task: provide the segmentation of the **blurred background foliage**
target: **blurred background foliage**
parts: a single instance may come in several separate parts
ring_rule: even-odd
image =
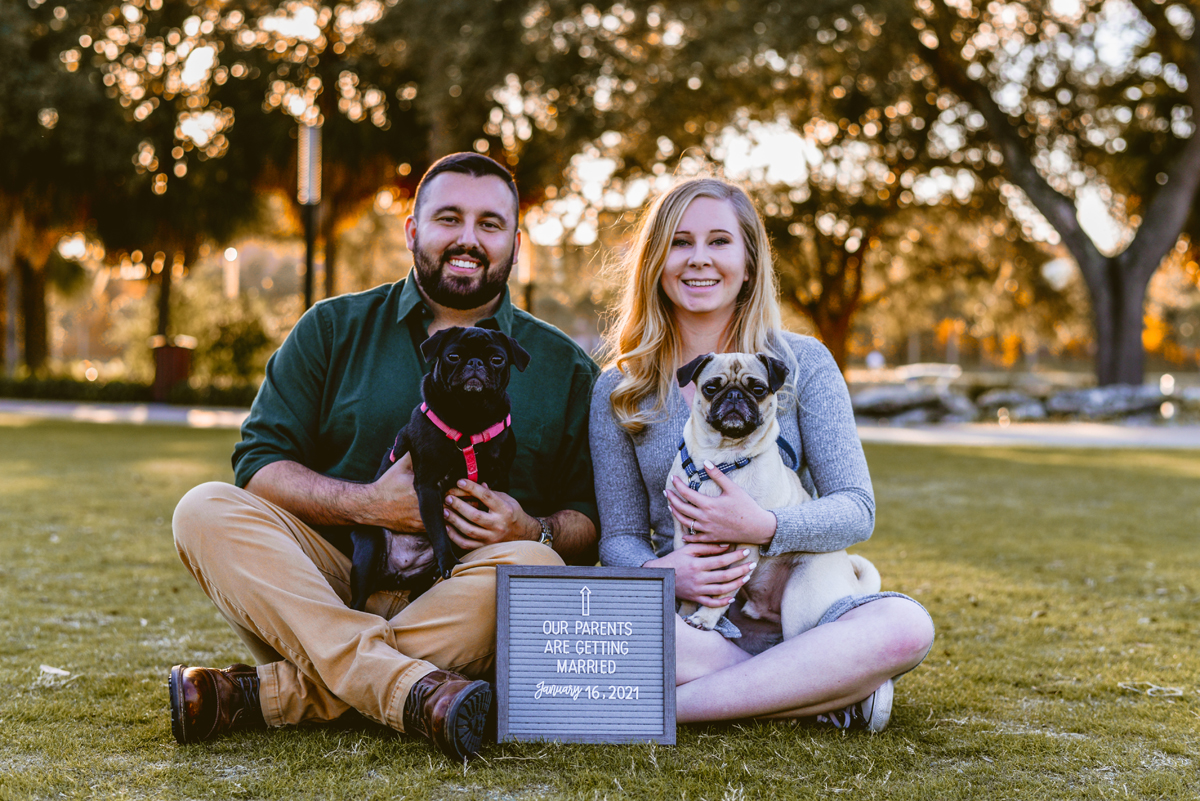
[[[192,347],[192,386],[252,385],[268,356],[303,311],[301,213],[295,198],[298,126],[320,125],[323,147],[317,267],[321,297],[402,278],[410,264],[401,229],[416,182],[433,159],[469,148],[505,161],[518,177],[530,243],[511,281],[515,299],[594,349],[627,236],[647,198],[683,175],[712,171],[747,185],[768,220],[789,324],[820,336],[845,369],[877,350],[890,362],[955,361],[992,368],[1085,363],[1100,384],[1141,382],[1148,365],[1195,370],[1200,344],[1194,202],[1200,171],[1194,112],[1200,97],[1200,46],[1191,5],[1164,0],[816,0],[803,4],[758,0],[599,3],[568,0],[346,0],[12,0],[0,8],[0,308],[6,374],[148,381],[154,373],[148,340]]]

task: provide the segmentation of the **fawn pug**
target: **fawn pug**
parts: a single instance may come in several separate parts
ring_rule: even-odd
[[[765,509],[782,508],[810,501],[797,473],[785,466],[776,442],[780,434],[777,393],[784,385],[789,370],[781,361],[764,354],[729,353],[704,355],[681,367],[676,374],[681,387],[694,382],[696,387],[679,451],[666,483],[670,489],[676,476],[703,495],[716,496],[721,492],[703,467],[706,461],[716,466]],[[845,596],[874,593],[880,590],[880,575],[868,559],[841,551],[826,553],[789,553],[772,557],[761,555],[757,545],[735,544],[751,553],[738,563],[758,562],[742,590],[744,616],[780,624],[784,640],[814,627],[833,602]],[[706,630],[714,628],[728,607],[704,607],[684,601],[680,613],[689,624]],[[686,529],[676,518],[674,548],[682,548]]]

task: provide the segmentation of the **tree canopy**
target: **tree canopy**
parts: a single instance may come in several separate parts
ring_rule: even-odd
[[[1187,5],[1138,0],[987,2],[972,0],[817,0],[801,5],[769,0],[592,3],[567,0],[322,2],[318,0],[82,0],[62,7],[36,1],[0,8],[0,65],[25,79],[0,86],[0,140],[22,156],[0,164],[0,212],[44,232],[86,220],[114,258],[142,262],[163,280],[161,333],[166,333],[170,278],[181,273],[202,241],[223,242],[253,221],[263,192],[293,192],[297,125],[321,125],[324,139],[324,234],[330,294],[338,230],[382,190],[409,195],[427,164],[444,153],[467,148],[489,153],[513,167],[527,206],[584,191],[581,164],[607,162],[610,185],[589,202],[612,209],[641,203],[637,184],[658,186],[683,165],[709,161],[751,186],[768,221],[780,259],[784,301],[809,317],[840,359],[855,313],[915,282],[945,282],[947,275],[1006,289],[1017,307],[1061,308],[1037,268],[1058,246],[1076,261],[1092,302],[1100,382],[1140,382],[1144,364],[1141,331],[1146,286],[1164,256],[1196,222],[1191,210],[1200,172],[1200,141],[1193,134],[1200,79],[1194,16]],[[1078,208],[1097,203],[1130,231],[1123,242],[1097,243]],[[753,140],[775,140],[775,156],[756,165],[746,150]],[[939,242],[941,260],[918,243]]]
[[[1200,178],[1200,137],[1195,137],[1194,113],[1200,105],[1200,41],[1193,35],[1196,19],[1189,6],[1144,0],[1066,3],[989,4],[982,7],[960,0],[923,0],[913,21],[917,52],[943,85],[973,105],[986,119],[988,136],[1003,156],[1003,171],[1054,228],[1081,271],[1091,299],[1097,347],[1096,372],[1100,383],[1141,383],[1144,371],[1143,327],[1146,286],[1184,231],[1197,224],[1193,209]],[[1079,205],[1088,189],[1107,201],[1114,216],[1128,226],[1131,235],[1104,248],[1086,230]]]
[[[715,153],[719,133],[730,125],[782,119],[809,132],[829,127],[826,167],[837,175],[836,212],[814,210],[805,219],[822,220],[849,243],[872,226],[867,211],[892,220],[903,205],[888,177],[970,183],[968,206],[987,217],[1004,204],[1024,233],[1064,246],[1078,266],[1090,295],[1097,347],[1096,372],[1100,383],[1140,383],[1144,369],[1142,330],[1146,285],[1182,232],[1197,224],[1192,210],[1200,173],[1200,143],[1193,120],[1200,93],[1200,44],[1190,6],[1143,0],[1008,3],[965,0],[877,0],[862,3],[818,2],[799,6],[766,0],[699,1],[663,5],[627,3],[594,14],[600,27],[627,38],[626,51],[646,56],[645,70],[636,59],[592,58],[587,82],[610,90],[606,103],[624,117],[600,149],[618,162],[617,172],[644,170],[691,146]],[[813,241],[803,247],[822,261],[821,295],[830,292],[828,302],[807,298],[800,303],[823,331],[833,328],[838,312],[861,295],[855,269],[842,269],[840,281],[830,282],[829,265],[859,261]],[[1092,240],[1078,205],[1090,196],[1131,233],[1106,249]],[[857,199],[840,192],[861,174]],[[809,180],[809,204],[827,188]],[[853,152],[878,154],[847,165]],[[871,172],[861,167],[875,158],[881,168]],[[785,251],[791,241],[779,234],[776,240]]]

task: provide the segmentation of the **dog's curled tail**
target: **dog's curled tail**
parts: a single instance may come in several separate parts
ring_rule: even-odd
[[[879,592],[881,588],[881,577],[874,564],[864,557],[856,554],[851,554],[849,557],[857,578],[860,583],[860,594],[870,594]]]

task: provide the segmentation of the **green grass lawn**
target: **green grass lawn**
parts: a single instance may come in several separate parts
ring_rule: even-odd
[[[166,674],[174,662],[223,666],[248,657],[176,559],[169,529],[174,503],[188,488],[207,479],[230,480],[229,454],[237,432],[0,420],[0,799],[44,797],[259,798],[686,798],[690,799],[795,798],[1200,798],[1200,577],[1200,453],[872,446],[867,450],[880,510],[874,538],[859,549],[880,567],[886,588],[912,594],[929,607],[939,636],[926,663],[898,683],[892,725],[880,735],[844,734],[801,722],[680,727],[677,746],[490,745],[471,765],[451,765],[422,743],[361,722],[233,736],[184,749],[170,737]]]

